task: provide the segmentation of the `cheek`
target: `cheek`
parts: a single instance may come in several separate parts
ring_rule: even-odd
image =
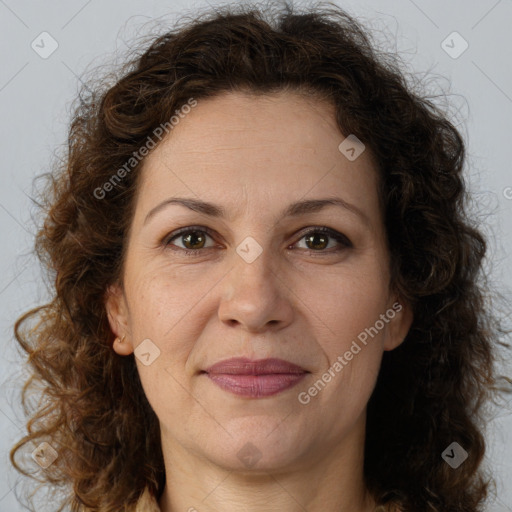
[[[159,416],[173,415],[191,409],[191,396],[183,390],[188,387],[190,356],[209,318],[204,306],[208,303],[208,294],[219,280],[210,274],[190,269],[181,272],[172,270],[168,267],[158,267],[134,274],[138,277],[133,280],[127,294],[133,298],[130,304],[131,328],[135,345],[141,344],[142,340],[149,339],[159,348],[159,356],[147,367],[136,357],[136,361],[142,385],[148,400]]]
[[[307,308],[312,314],[308,314],[315,327],[314,336],[324,356],[324,367],[317,377],[321,381],[317,384],[319,403],[336,403],[341,406],[359,409],[364,407],[374,387],[379,370],[383,351],[382,340],[386,333],[387,323],[381,320],[381,315],[386,315],[388,292],[386,277],[379,264],[351,268],[344,273],[331,274],[329,278],[307,283],[303,290],[308,292]]]
[[[133,298],[130,305],[132,325],[135,339],[151,338],[158,344],[162,344],[165,349],[166,340],[173,339],[189,339],[188,333],[194,332],[200,325],[199,316],[201,309],[201,302],[215,283],[204,271],[196,272],[189,269],[185,272],[180,272],[167,267],[153,269],[145,273],[139,273],[128,292]]]
[[[137,280],[132,283],[131,289],[127,291],[133,298],[130,307],[132,331],[135,345],[141,344],[142,340],[149,339],[158,347],[159,355],[148,367],[136,358],[137,367],[144,392],[153,409],[160,418],[169,417],[191,409],[190,395],[184,392],[183,386],[187,387],[186,363],[202,328],[198,315],[200,309],[198,303],[204,294],[199,287],[205,285],[204,281],[193,282],[187,286],[182,279],[172,276],[164,269],[138,274]]]
[[[296,291],[297,296],[306,298],[301,301],[306,308],[307,314],[324,334],[317,337],[324,340],[324,349],[329,355],[336,357],[349,349],[353,340],[359,339],[363,341],[368,330],[378,322],[381,314],[385,314],[388,297],[388,290],[385,278],[386,274],[381,270],[379,265],[358,266],[348,267],[342,272],[332,272],[327,275],[319,276],[313,280],[305,279]],[[380,326],[378,334],[368,338],[375,340],[384,334],[385,327]]]

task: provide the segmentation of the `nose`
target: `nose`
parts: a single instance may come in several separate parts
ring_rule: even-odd
[[[234,258],[234,267],[223,280],[222,295],[218,313],[221,321],[232,327],[238,326],[252,333],[259,333],[271,330],[279,330],[289,325],[292,321],[294,312],[292,303],[293,293],[285,279],[279,271],[271,253],[270,249],[264,249],[258,257],[250,263],[235,253]]]

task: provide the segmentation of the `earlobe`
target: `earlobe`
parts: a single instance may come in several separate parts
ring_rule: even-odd
[[[117,337],[114,341],[112,348],[117,354],[122,355],[124,356],[129,355],[134,352],[132,344],[126,341],[126,335],[122,335],[124,336],[121,338]]]
[[[413,313],[411,305],[401,299],[397,299],[388,310],[386,314],[390,319],[388,325],[387,334],[384,341],[383,349],[386,351],[390,351],[396,348],[403,343],[408,333],[413,321]]]
[[[113,343],[112,347],[115,352],[120,355],[130,355],[134,350],[131,341],[131,333],[129,332],[128,311],[123,291],[119,284],[110,285],[105,294],[105,306],[111,330],[116,337]]]

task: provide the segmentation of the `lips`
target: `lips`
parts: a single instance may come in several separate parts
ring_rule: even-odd
[[[275,358],[258,360],[252,360],[245,358],[234,358],[221,361],[209,367],[204,373],[219,387],[236,395],[253,398],[258,398],[270,396],[276,394],[292,387],[305,377],[308,371],[297,365],[284,360]]]
[[[206,372],[210,374],[255,375],[282,374],[291,374],[306,373],[306,370],[299,366],[284,360],[275,358],[256,360],[251,360],[247,358],[232,358],[217,363],[209,367]]]

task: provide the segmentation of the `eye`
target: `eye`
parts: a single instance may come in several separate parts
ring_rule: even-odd
[[[202,249],[209,249],[214,246],[205,246],[207,238],[213,239],[208,228],[197,226],[189,226],[172,233],[167,237],[162,240],[162,245],[175,251],[180,251],[188,255],[198,255]],[[306,246],[305,250],[309,250],[311,252],[328,253],[338,252],[342,250],[353,246],[349,239],[345,235],[327,227],[316,227],[310,229],[303,234],[299,241],[305,239]],[[329,239],[335,240],[334,250],[325,251],[334,247],[329,247]],[[182,243],[183,247],[171,242],[177,239]],[[297,242],[287,248],[292,248]]]
[[[299,241],[304,240],[306,245],[305,249],[314,252],[326,252],[328,253],[337,252],[346,248],[353,247],[351,241],[343,234],[330,228],[324,227],[315,227],[305,232]],[[325,249],[329,248],[329,239],[333,240],[337,243],[334,243],[334,250],[325,251]],[[330,249],[333,249],[332,244]]]
[[[177,251],[181,250],[188,254],[197,253],[202,249],[207,249],[211,247],[205,247],[206,239],[208,238],[212,238],[207,228],[190,226],[179,230],[173,233],[162,241],[162,245],[163,245]],[[180,240],[184,247],[177,246],[177,248],[171,246],[176,245],[170,242],[176,239]]]

